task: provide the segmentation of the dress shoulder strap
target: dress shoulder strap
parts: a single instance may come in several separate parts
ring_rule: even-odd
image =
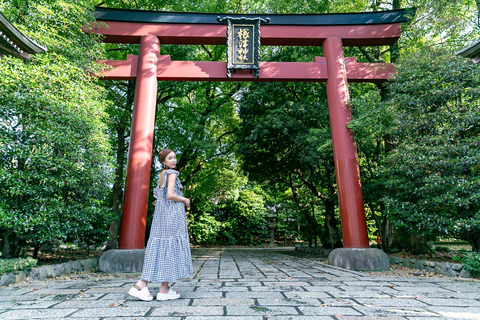
[[[164,171],[163,176],[162,178],[161,176],[161,181],[159,178],[159,186],[161,187],[165,187],[167,182],[166,175],[171,174],[176,174],[177,178],[178,177],[180,173],[177,171],[172,169],[168,169]]]

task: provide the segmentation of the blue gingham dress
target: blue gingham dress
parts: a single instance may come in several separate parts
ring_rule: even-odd
[[[154,215],[152,222],[150,234],[145,253],[144,263],[141,278],[149,282],[171,282],[181,278],[185,278],[193,271],[185,210],[184,203],[172,201],[167,199],[167,190],[166,183],[168,174],[176,174],[174,193],[179,196],[183,196],[182,191],[183,187],[178,179],[179,172],[174,170],[169,169],[164,172],[161,186],[159,186],[153,190],[156,200]]]

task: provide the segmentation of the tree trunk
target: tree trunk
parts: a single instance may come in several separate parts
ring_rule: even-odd
[[[8,259],[12,256],[11,255],[10,249],[11,251],[10,243],[10,239],[11,230],[7,230],[4,230],[2,236],[2,258],[4,259]]]
[[[122,188],[123,182],[124,162],[125,152],[125,145],[124,136],[125,130],[124,126],[120,125],[117,129],[117,152],[115,180],[113,187],[113,202],[112,207],[113,213],[116,218],[110,224],[109,230],[110,232],[110,237],[107,243],[107,249],[113,249],[117,248],[120,225],[121,212],[122,204],[123,192]]]
[[[478,19],[477,23],[480,25],[480,0],[476,0],[477,7],[477,11]]]
[[[6,259],[20,257],[26,252],[26,248],[27,244],[25,240],[20,237],[14,232],[11,230],[7,229],[3,230],[2,237],[3,240],[2,245],[2,258]]]
[[[476,234],[477,235],[472,235],[468,241],[472,247],[472,251],[477,252],[477,253],[480,252],[480,235]]]
[[[337,226],[337,220],[335,216],[335,205],[333,200],[328,200],[328,199],[324,201],[325,209],[324,235],[324,241],[322,241],[323,247],[329,249],[339,248],[342,247],[342,243],[340,233]]]
[[[40,244],[37,244],[34,248],[33,256],[32,257],[33,259],[37,259],[38,257],[39,250],[40,248]]]
[[[388,220],[385,213],[385,209],[383,201],[379,201],[381,217],[381,222],[375,219],[380,236],[382,250],[388,253],[394,245],[395,237],[394,223]],[[385,157],[392,151],[394,150],[396,146],[394,138],[389,134],[387,134],[381,138],[383,138],[384,146]],[[399,57],[399,49],[397,41],[395,44],[391,45],[389,49],[390,51],[391,63],[396,63]],[[385,101],[390,99],[389,93],[384,83],[378,83],[377,86],[380,92],[381,101]],[[401,9],[401,0],[394,0],[392,4],[393,8],[391,9]],[[372,203],[370,207],[374,216],[375,216],[374,207]]]
[[[316,226],[312,233],[314,244],[315,247],[319,246],[318,245],[318,238],[321,237],[321,233],[322,233],[316,220],[315,215],[315,203],[316,202],[312,201],[311,206],[312,215],[311,216],[314,221],[315,219],[315,226]]]
[[[123,196],[123,187],[124,161],[126,153],[126,144],[125,140],[127,129],[129,125],[130,116],[121,118],[116,127],[117,135],[117,147],[116,160],[115,181],[112,189],[113,197],[112,209],[115,219],[111,222],[109,227],[110,237],[106,245],[106,249],[116,249],[118,245],[118,238],[119,234],[121,217]],[[124,112],[129,113],[133,103],[135,83],[134,81],[129,81],[127,87],[127,99]]]
[[[315,216],[311,214],[309,209],[304,207],[298,206],[302,209],[300,211],[303,213],[304,217],[307,222],[308,226],[304,229],[306,229],[305,233],[308,239],[309,245],[309,247],[312,247],[312,242],[315,242],[316,245],[316,240],[318,227],[318,223],[315,218]]]
[[[299,198],[298,191],[293,182],[293,175],[290,173],[289,178],[290,185],[294,201],[297,205],[304,217],[308,225],[306,234],[309,242],[309,247],[313,246],[312,245],[312,237],[317,237],[317,230],[319,230],[319,226],[317,221],[314,215],[309,213],[310,211],[307,205],[301,203]]]
[[[395,238],[395,223],[385,218],[384,224],[384,237],[382,241],[382,245],[384,240],[385,242],[384,250],[387,250],[388,253],[390,249],[394,244]]]

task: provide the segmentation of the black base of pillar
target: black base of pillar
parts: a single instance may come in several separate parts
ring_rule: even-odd
[[[142,272],[143,265],[145,252],[145,249],[113,249],[107,251],[100,257],[98,265],[98,269],[103,272],[110,273],[137,273]]]
[[[329,264],[335,266],[351,270],[364,271],[376,271],[389,270],[390,267],[389,258],[382,250],[374,248],[337,248],[330,253],[328,258]]]

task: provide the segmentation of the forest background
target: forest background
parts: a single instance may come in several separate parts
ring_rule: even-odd
[[[411,234],[419,242],[441,238],[467,240],[475,253],[480,251],[480,66],[453,53],[480,39],[480,1],[470,0],[264,0],[201,1],[131,0],[0,0],[0,11],[23,33],[49,50],[26,61],[6,56],[0,57],[0,233],[2,240],[2,258],[23,256],[30,247],[35,248],[34,256],[44,244],[60,241],[85,248],[116,248],[119,227],[135,85],[133,81],[99,81],[97,77],[104,67],[94,62],[100,59],[125,59],[127,54],[138,54],[139,46],[131,44],[103,44],[99,35],[83,33],[82,28],[96,23],[91,13],[95,6],[129,9],[250,14],[367,12],[415,7],[417,12],[403,27],[402,36],[395,45],[379,47],[345,47],[345,57],[356,57],[358,62],[389,62],[397,64],[397,76],[384,84],[349,83],[353,119],[349,124],[355,135],[370,240],[375,243],[378,233],[383,251],[414,249]],[[175,149],[185,195],[192,200],[189,215],[189,231],[193,244],[264,245],[268,237],[268,214],[275,218],[277,241],[298,241],[330,248],[342,246],[325,83],[159,82],[150,188],[158,182],[159,166],[156,156],[162,148]],[[162,45],[161,52],[176,60],[226,61],[226,46]],[[322,54],[322,47],[262,47],[260,61],[311,61]],[[148,209],[148,225],[152,217],[155,200],[151,194]]]

